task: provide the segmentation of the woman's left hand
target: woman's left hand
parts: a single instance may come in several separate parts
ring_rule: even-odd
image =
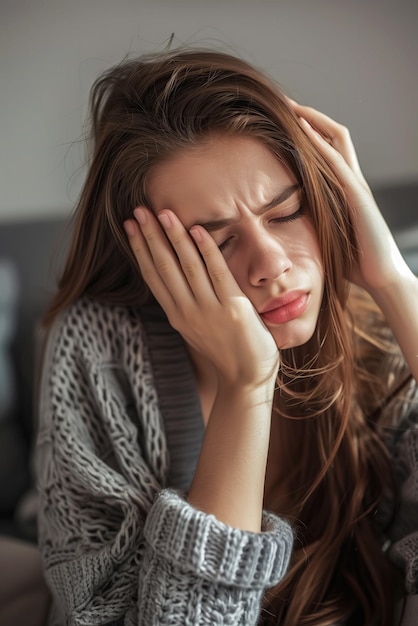
[[[409,270],[383,217],[374,199],[370,189],[361,171],[355,150],[348,129],[325,115],[310,107],[300,105],[289,99],[289,103],[299,118],[302,128],[318,149],[331,165],[345,190],[348,202],[353,212],[351,217],[355,231],[358,249],[358,264],[350,279],[367,290],[374,297],[381,289],[385,289],[405,275]]]

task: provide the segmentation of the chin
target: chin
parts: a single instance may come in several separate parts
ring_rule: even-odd
[[[281,329],[273,330],[271,331],[274,339],[279,350],[284,350],[299,347],[305,345],[312,337],[315,330],[315,326],[314,328],[296,329],[292,332],[290,330]]]

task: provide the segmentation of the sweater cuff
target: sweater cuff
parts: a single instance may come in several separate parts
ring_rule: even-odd
[[[234,528],[219,521],[215,516],[204,513],[194,508],[177,492],[167,489],[159,494],[147,517],[144,529],[145,538],[155,553],[185,571],[198,576],[213,583],[236,586],[242,588],[263,589],[277,584],[283,577],[287,569],[293,545],[293,535],[290,525],[282,519],[272,514],[263,513],[262,533],[255,533]]]

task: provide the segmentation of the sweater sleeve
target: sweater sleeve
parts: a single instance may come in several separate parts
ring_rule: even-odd
[[[408,594],[414,595],[418,594],[418,404],[409,408],[406,416],[402,421],[395,437],[392,449],[396,474],[399,486],[399,504],[394,522],[389,533],[391,544],[388,550],[388,556],[404,573],[406,590]]]
[[[139,600],[141,624],[180,624],[201,625],[226,624],[246,626],[257,623],[261,598],[265,589],[277,583],[286,572],[291,551],[293,537],[289,525],[272,514],[264,513],[261,533],[250,533],[224,525],[213,516],[202,513],[189,505],[176,493],[166,490],[159,495],[150,512],[145,524],[146,553],[145,558],[147,566],[141,570]],[[175,619],[173,615],[173,605],[179,610],[179,618]],[[155,583],[162,573],[166,573],[157,585]]]
[[[168,460],[163,428],[149,362],[141,333],[113,311],[77,308],[58,321],[50,335],[43,369],[37,452],[37,471],[40,506],[39,539],[46,579],[54,598],[50,625],[115,625],[136,626],[257,624],[263,590],[279,581],[286,571],[292,547],[292,531],[285,521],[266,514],[263,519],[263,532],[255,534],[228,527],[214,518],[192,508],[180,494],[165,488]]]

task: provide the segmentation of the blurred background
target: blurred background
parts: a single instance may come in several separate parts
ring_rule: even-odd
[[[364,173],[411,266],[418,273],[418,79],[418,2],[413,0],[191,0],[0,0],[0,529],[31,537],[30,502],[25,496],[32,480],[28,461],[34,428],[33,387],[36,370],[35,330],[39,316],[53,290],[68,238],[66,226],[83,181],[85,152],[82,139],[90,86],[98,74],[126,56],[165,49],[174,33],[172,45],[191,44],[214,47],[236,53],[270,73],[293,98],[324,111],[350,128]]]

